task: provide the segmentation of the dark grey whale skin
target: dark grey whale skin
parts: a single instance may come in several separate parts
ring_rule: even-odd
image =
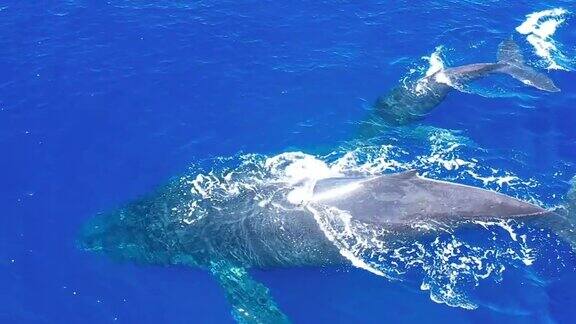
[[[346,211],[356,220],[365,223],[376,224],[380,226],[397,226],[407,228],[415,222],[431,220],[443,223],[454,221],[469,220],[504,219],[547,215],[551,212],[538,206],[499,193],[470,186],[430,179],[419,176],[415,170],[405,172],[368,178],[338,178],[322,180],[314,188],[314,204],[322,204]],[[339,193],[332,197],[331,192]]]

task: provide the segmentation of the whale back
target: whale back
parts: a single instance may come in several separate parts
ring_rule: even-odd
[[[356,220],[367,223],[383,225],[407,225],[424,220],[444,221],[449,220],[483,219],[498,218],[510,218],[543,214],[548,212],[543,208],[508,196],[487,190],[459,184],[429,179],[418,176],[416,170],[402,173],[363,178],[328,179],[319,181],[315,186],[312,203],[333,207],[348,213]]]

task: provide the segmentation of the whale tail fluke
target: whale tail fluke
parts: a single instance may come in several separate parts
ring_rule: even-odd
[[[507,74],[527,85],[532,86],[538,89],[550,92],[558,92],[560,90],[549,77],[537,71],[525,64],[523,56],[518,45],[517,45],[511,38],[500,43],[497,54],[498,64],[502,65],[498,70],[499,72]]]

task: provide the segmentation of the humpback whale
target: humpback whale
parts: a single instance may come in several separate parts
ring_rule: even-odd
[[[308,208],[320,206],[335,208],[349,213],[353,219],[360,222],[409,231],[410,225],[418,221],[432,220],[446,222],[470,219],[512,218],[549,215],[549,211],[533,204],[495,192],[479,188],[421,177],[415,170],[400,173],[356,178],[328,178],[317,181],[309,199],[295,205],[287,200],[285,195],[275,199],[274,204],[260,205],[252,194],[247,194],[205,216],[189,226],[182,222],[182,214],[188,201],[185,189],[178,183],[172,183],[151,196],[135,201],[116,211],[99,216],[84,229],[81,240],[84,249],[108,253],[116,257],[131,259],[148,263],[177,263],[184,260],[201,267],[208,266],[215,256],[237,265],[248,267],[272,267],[333,264],[343,261],[336,251],[322,234]],[[269,192],[282,190],[281,186],[272,185],[262,190]],[[239,214],[234,210],[247,210]]]
[[[548,92],[556,92],[560,90],[550,78],[525,64],[524,59],[519,47],[511,38],[499,44],[496,63],[477,63],[452,68],[442,69],[430,75],[408,84],[395,87],[385,96],[379,97],[374,104],[373,114],[386,124],[395,126],[408,124],[422,119],[426,116],[438,105],[443,101],[448,93],[453,90],[455,85],[462,85],[477,79],[496,73],[506,74],[529,86]]]
[[[390,238],[423,234],[417,224],[429,222],[456,227],[471,221],[511,219],[542,220],[575,243],[574,234],[563,221],[547,221],[558,218],[556,213],[527,202],[495,192],[465,185],[426,178],[412,170],[400,173],[375,176],[323,178],[306,188],[304,198],[296,202],[290,197],[294,190],[293,185],[272,181],[260,181],[257,188],[251,186],[229,197],[207,198],[201,202],[191,200],[191,184],[184,178],[173,181],[153,192],[112,211],[98,215],[89,221],[81,231],[78,242],[81,249],[107,255],[116,260],[155,265],[182,265],[204,269],[210,272],[219,283],[232,307],[232,314],[237,321],[253,323],[284,323],[290,321],[274,301],[266,287],[251,278],[248,268],[261,268],[340,265],[350,264],[351,260],[325,230],[318,218],[319,211],[337,211],[348,215],[350,221],[386,231]],[[377,100],[373,113],[392,125],[402,125],[422,118],[441,102],[452,88],[450,84],[467,82],[494,73],[505,73],[527,84],[546,91],[559,91],[550,79],[525,65],[517,45],[510,39],[499,46],[497,63],[479,63],[439,71],[408,87],[397,87],[388,96]]]
[[[307,198],[297,203],[289,200],[290,186],[273,182],[256,189],[245,190],[226,203],[212,206],[200,212],[190,208],[190,184],[185,181],[174,181],[151,194],[128,204],[114,211],[99,215],[86,224],[81,232],[79,243],[82,249],[105,254],[117,260],[124,260],[143,264],[191,266],[209,270],[223,288],[233,309],[233,315],[238,321],[267,323],[288,322],[287,318],[274,302],[267,288],[250,278],[247,268],[260,268],[339,265],[350,262],[324,233],[315,217],[314,212],[321,209],[339,210],[348,214],[353,221],[402,234],[416,234],[412,224],[429,221],[456,224],[469,220],[549,218],[553,213],[538,206],[495,192],[460,184],[435,180],[419,176],[415,170],[400,173],[348,178],[343,177],[319,179],[308,192]],[[256,197],[272,197],[264,203]],[[189,221],[190,213],[199,213]]]

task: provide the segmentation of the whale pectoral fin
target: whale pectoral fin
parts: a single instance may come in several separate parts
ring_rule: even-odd
[[[504,73],[509,75],[523,83],[541,90],[551,92],[558,92],[560,90],[549,77],[537,71],[525,64],[523,56],[519,47],[511,38],[500,43],[497,54],[498,64],[502,66],[496,70],[499,72]]]
[[[267,287],[256,281],[251,277],[245,268],[235,266],[225,261],[219,261],[217,262],[212,262],[209,268],[212,273],[225,292],[228,301],[232,307],[232,314],[235,320],[240,323],[288,323],[290,322],[286,315],[281,311],[274,301]]]

